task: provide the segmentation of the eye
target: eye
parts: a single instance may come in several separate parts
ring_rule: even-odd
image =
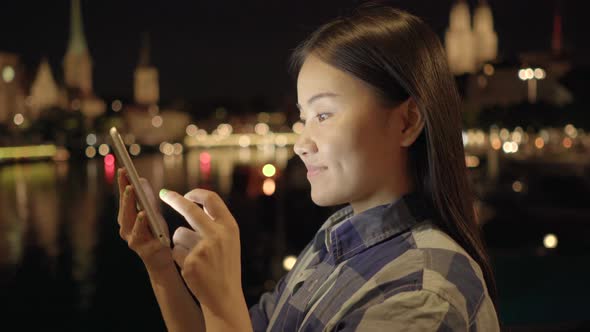
[[[329,113],[319,113],[317,116],[319,122],[322,122],[329,118],[332,115]]]

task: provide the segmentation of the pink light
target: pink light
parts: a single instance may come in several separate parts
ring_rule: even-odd
[[[109,166],[113,166],[115,162],[115,158],[113,154],[108,154],[104,157],[104,161],[105,165]]]
[[[211,161],[211,155],[207,152],[202,152],[199,157],[201,163],[205,164],[209,164]]]
[[[104,172],[106,181],[110,184],[112,184],[114,179],[115,173],[115,158],[113,154],[107,154],[104,158]]]
[[[201,177],[203,181],[208,181],[211,171],[211,164],[209,163],[201,162],[200,165],[200,169]]]

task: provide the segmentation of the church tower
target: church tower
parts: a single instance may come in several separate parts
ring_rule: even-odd
[[[71,0],[70,25],[70,33],[69,42],[66,54],[63,61],[64,69],[65,83],[68,89],[76,90],[81,96],[92,95],[92,60],[88,51],[83,29],[80,0]]]
[[[60,92],[52,74],[50,66],[46,58],[43,58],[40,64],[37,73],[30,90],[31,100],[32,115],[35,120],[38,116],[40,111],[58,105],[60,97]]]
[[[494,28],[492,12],[486,0],[480,0],[474,14],[474,29],[476,66],[480,66],[485,63],[496,59],[497,55],[497,46],[498,42],[497,35]]]
[[[468,5],[465,0],[458,0],[453,6],[450,13],[450,23],[445,35],[445,46],[450,68],[453,74],[457,75],[475,72],[476,66],[474,40],[473,33],[471,27],[471,17]]]
[[[92,85],[92,60],[89,54],[83,30],[82,18],[80,0],[72,0],[71,5],[71,14],[70,35],[68,47],[64,60],[64,70],[65,82],[68,92],[68,96],[71,100],[71,109],[81,111],[85,116],[87,121],[86,126],[89,126],[93,119],[105,112],[106,108],[105,102],[94,95]]]
[[[147,35],[144,35],[142,48],[140,52],[140,57],[138,65],[135,71],[134,84],[134,94],[136,104],[148,105],[157,104],[159,100],[159,86],[158,71],[156,67],[151,65],[149,60],[150,55],[149,39]]]

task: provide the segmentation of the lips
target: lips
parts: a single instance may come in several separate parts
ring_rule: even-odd
[[[306,165],[308,171],[307,174],[308,177],[312,177],[319,174],[326,169],[328,168],[323,166],[318,166]]]

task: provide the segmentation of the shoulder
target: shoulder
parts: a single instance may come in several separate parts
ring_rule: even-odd
[[[497,314],[488,292],[483,273],[479,265],[460,245],[447,234],[439,229],[431,223],[424,223],[412,229],[412,237],[417,251],[421,252],[423,259],[423,280],[422,289],[435,294],[449,303],[463,318],[470,326],[486,327],[497,326]]]
[[[483,274],[479,266],[462,247],[449,236],[430,223],[424,223],[412,229],[411,236],[414,245],[414,249],[421,258],[421,268],[423,272],[422,289],[436,293],[452,303],[461,307],[466,305],[469,313],[476,312],[483,299],[488,296]]]
[[[379,272],[375,274],[369,284],[379,288],[379,292],[383,297],[381,303],[366,313],[378,314],[379,308],[391,312],[404,311],[403,315],[412,315],[409,309],[415,308],[424,313],[429,312],[433,320],[442,324],[456,324],[463,321],[466,325],[497,324],[497,318],[495,310],[487,291],[482,272],[478,264],[449,236],[440,230],[429,221],[416,226],[404,234],[407,250],[384,266]],[[378,250],[388,250],[386,245]]]
[[[406,331],[410,329],[418,331],[468,331],[469,325],[461,311],[450,303],[436,294],[425,290],[416,290],[403,292],[373,304],[354,311],[346,315],[332,325],[328,324],[328,330],[341,331]]]

